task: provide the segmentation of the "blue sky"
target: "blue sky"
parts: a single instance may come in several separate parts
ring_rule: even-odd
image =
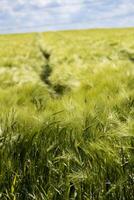
[[[63,29],[61,30],[70,29],[95,28],[116,27],[130,27],[134,26],[134,0],[12,0],[0,0],[0,33],[19,32],[26,32],[41,31],[56,30]]]

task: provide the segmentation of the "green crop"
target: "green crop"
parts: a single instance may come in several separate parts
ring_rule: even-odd
[[[1,35],[0,38],[0,199],[5,200],[134,200],[134,42],[133,38],[134,34],[134,29],[110,29],[108,30],[91,30],[75,31],[53,32],[48,33],[16,35]]]

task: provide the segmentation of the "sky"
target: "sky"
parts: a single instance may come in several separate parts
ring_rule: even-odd
[[[78,29],[97,28],[122,27],[134,27],[134,0],[0,0],[0,33],[11,33],[32,32],[36,32],[54,30]]]

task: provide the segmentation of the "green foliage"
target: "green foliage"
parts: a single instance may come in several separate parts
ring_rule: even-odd
[[[114,200],[134,200],[134,90],[134,71],[133,60],[134,44],[133,39],[134,29],[122,29],[120,30],[100,30],[56,32],[52,33],[0,36],[0,104],[1,108],[0,117],[0,199],[5,200]]]

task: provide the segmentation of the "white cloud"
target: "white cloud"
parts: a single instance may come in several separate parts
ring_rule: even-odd
[[[0,4],[0,12],[6,12],[12,10],[12,9],[9,4],[8,1],[1,1]]]
[[[33,25],[31,26],[35,26],[35,30],[37,30],[36,27],[47,24],[53,24],[52,28],[55,29],[61,27],[65,28],[64,24],[70,24],[73,22],[79,22],[81,27],[104,27],[109,26],[134,25],[134,19],[132,21],[132,16],[134,17],[134,5],[133,0],[71,0],[28,0],[13,0],[15,1],[7,0],[0,0],[0,26],[4,25],[5,26],[14,27],[18,26],[23,27]],[[66,27],[72,27],[72,25],[66,25]],[[62,26],[58,25],[62,23]],[[130,17],[130,13],[131,15],[131,20]]]

